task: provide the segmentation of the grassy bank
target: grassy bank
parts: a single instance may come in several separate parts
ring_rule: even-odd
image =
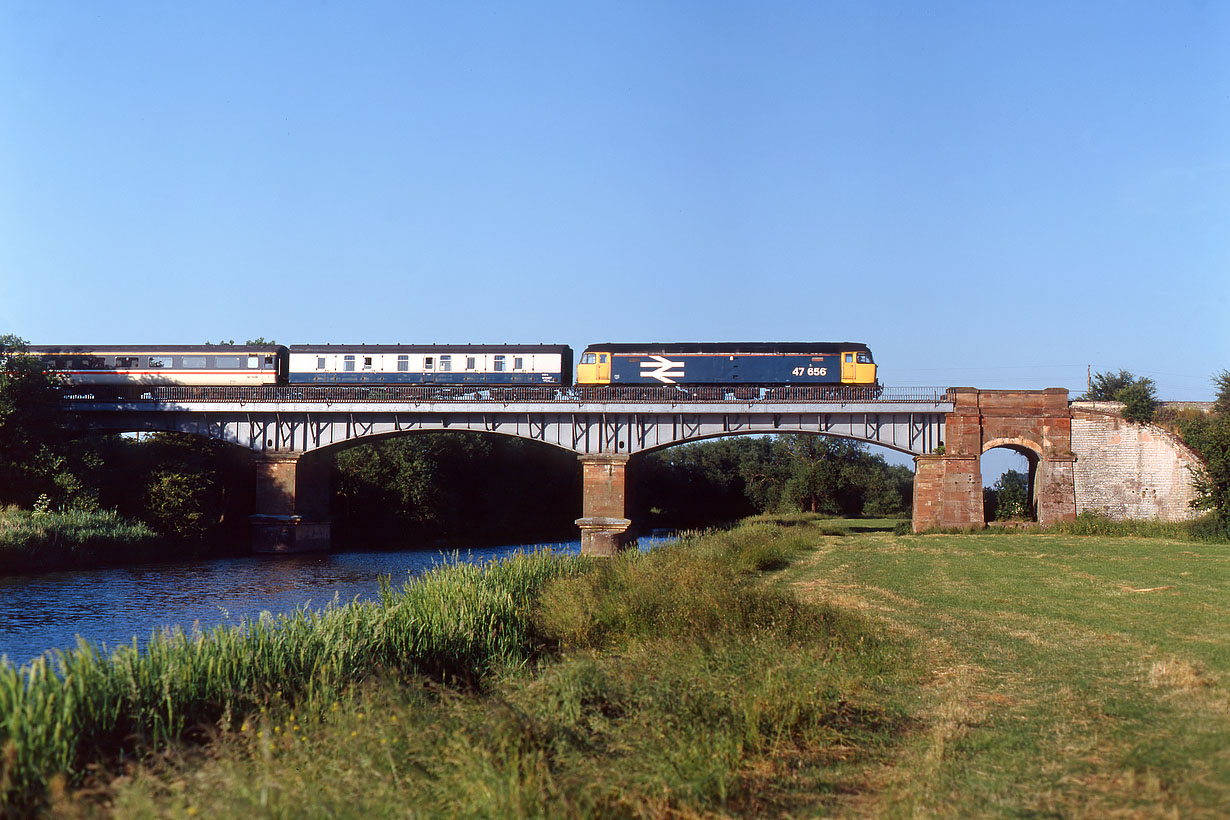
[[[156,557],[159,541],[158,536],[145,524],[124,519],[113,511],[34,512],[9,507],[0,510],[0,572],[11,573],[128,562]]]
[[[130,770],[95,774],[97,791],[75,792],[43,769],[54,811],[127,817],[804,817],[1028,816],[1083,817],[1221,817],[1230,801],[1230,648],[1230,547],[1171,540],[1041,535],[900,537],[850,522],[796,518],[683,539],[677,546],[602,562],[523,559],[493,570],[451,569],[384,601],[263,634],[281,647],[269,654],[225,655],[209,637],[197,648],[199,673],[157,673],[143,700],[151,715],[163,709],[161,694],[180,679],[196,679],[165,737],[196,729],[208,744],[176,745]],[[419,616],[392,617],[404,595],[421,595]],[[407,629],[446,637],[414,643],[400,637]],[[96,757],[100,748],[78,759],[77,772]]]
[[[202,816],[235,817],[617,817],[728,814],[752,816],[814,810],[830,803],[851,770],[881,758],[905,727],[905,707],[891,693],[909,687],[900,677],[903,647],[868,633],[861,618],[800,601],[797,594],[762,583],[762,571],[787,565],[808,550],[815,536],[805,528],[757,524],[710,536],[684,539],[678,546],[593,564],[584,572],[561,575],[544,586],[531,616],[543,653],[533,663],[489,677],[480,691],[457,691],[420,676],[377,681],[315,711],[298,705],[272,710],[218,738],[206,755],[194,752],[142,770],[114,794],[116,814],[123,817]]]
[[[542,554],[499,563],[486,569],[465,565],[441,569],[416,578],[401,591],[386,590],[381,600],[250,623],[244,628],[219,629],[190,639],[182,635],[152,640],[140,653],[134,644],[103,658],[89,645],[19,669],[0,663],[0,814],[38,807],[55,785],[78,784],[95,765],[122,763],[124,756],[197,735],[207,726],[228,728],[272,705],[292,702],[308,710],[336,702],[344,690],[378,672],[423,671],[443,680],[477,681],[495,669],[525,661],[531,646],[528,606],[538,588],[550,577],[574,569],[579,561]]]

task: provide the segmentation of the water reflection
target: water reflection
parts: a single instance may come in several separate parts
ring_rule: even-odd
[[[263,611],[288,614],[301,607],[321,610],[337,597],[341,602],[378,597],[379,579],[387,574],[396,588],[413,575],[453,557],[453,553],[430,551],[360,552],[279,557],[249,557],[95,570],[79,570],[32,575],[0,576],[0,653],[18,666],[52,648],[74,648],[78,636],[91,643],[111,647],[137,640],[144,642],[153,633],[170,628],[209,630],[220,624],[235,625],[245,619],[257,619]],[[527,546],[504,546],[457,552],[458,560],[480,563],[504,557]],[[579,541],[547,544],[557,552],[578,553]]]

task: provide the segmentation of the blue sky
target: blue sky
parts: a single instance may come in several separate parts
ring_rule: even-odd
[[[1230,360],[1230,3],[1182,2],[523,2],[0,2],[0,328],[36,343],[191,343],[262,336],[282,342],[555,342],[667,340],[859,340],[872,346],[886,384],[1084,389],[1086,371],[1127,369],[1156,379],[1162,399],[1210,399],[1209,378]]]

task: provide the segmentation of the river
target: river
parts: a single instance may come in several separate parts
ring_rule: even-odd
[[[434,565],[452,560],[453,552],[423,551],[349,552],[284,556],[260,556],[138,565],[130,567],[0,576],[0,654],[16,665],[25,664],[49,649],[72,649],[79,638],[106,648],[147,639],[163,629],[208,630],[220,624],[234,625],[267,611],[274,614],[291,613],[301,606],[320,610],[334,600],[376,599],[381,576],[390,576],[394,588]],[[517,545],[456,551],[459,560],[476,563],[499,559],[534,546]],[[580,541],[544,544],[562,553],[579,553]]]

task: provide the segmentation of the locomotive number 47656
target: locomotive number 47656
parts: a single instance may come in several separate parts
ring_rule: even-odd
[[[797,367],[792,369],[792,375],[797,376],[801,376],[805,375],[810,376],[823,376],[827,375],[827,367]]]

